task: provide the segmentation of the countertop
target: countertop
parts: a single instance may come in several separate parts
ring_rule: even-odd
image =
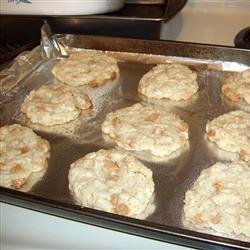
[[[1,250],[13,250],[58,249],[139,249],[165,249],[178,250],[191,249],[188,248],[162,242],[131,235],[110,230],[73,221],[68,220],[53,216],[30,210],[10,205],[4,203],[0,203],[1,217]]]

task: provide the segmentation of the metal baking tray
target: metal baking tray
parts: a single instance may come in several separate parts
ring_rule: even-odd
[[[93,15],[55,16],[17,15],[0,15],[0,42],[9,43],[22,43],[22,44],[34,41],[39,41],[41,37],[40,30],[45,18],[55,33],[69,33],[91,35],[122,37],[128,37],[146,39],[159,39],[161,30],[162,24],[170,20],[175,15],[180,12],[187,2],[187,0],[168,0],[163,4],[127,4],[119,11],[107,14]]]
[[[37,130],[36,132],[51,142],[51,156],[46,174],[29,192],[18,191],[0,187],[0,200],[7,203],[73,220],[106,228],[153,239],[201,249],[250,249],[250,243],[185,229],[181,224],[182,204],[185,193],[191,186],[201,171],[217,159],[209,152],[203,139],[205,125],[207,120],[217,116],[228,109],[220,103],[220,81],[232,71],[238,71],[245,67],[250,67],[250,50],[179,42],[119,38],[75,35],[61,35],[59,36],[70,49],[77,48],[102,50],[115,56],[119,59],[120,77],[117,87],[108,92],[108,96],[102,104],[102,108],[92,118],[83,124],[77,137],[70,137],[47,133]],[[121,216],[75,205],[68,189],[68,171],[70,163],[90,152],[103,148],[112,148],[104,142],[101,135],[100,126],[107,112],[141,101],[137,94],[137,84],[141,77],[155,64],[166,60],[185,63],[197,71],[199,87],[199,97],[193,105],[175,110],[190,124],[190,141],[191,145],[189,153],[172,162],[161,164],[145,162],[147,166],[151,168],[156,186],[155,195],[156,211],[144,220],[140,220]],[[34,87],[54,80],[50,71],[57,59],[53,59],[39,64],[14,87],[18,90],[0,107],[1,119],[1,126],[21,120],[19,114],[20,105],[26,94]]]

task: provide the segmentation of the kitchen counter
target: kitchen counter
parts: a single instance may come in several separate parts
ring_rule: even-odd
[[[178,250],[191,249],[188,248],[162,242],[131,235],[110,230],[73,221],[68,220],[34,211],[10,205],[4,203],[0,203],[1,219],[1,250],[13,250],[58,249],[141,249],[165,249]]]
[[[238,32],[245,28],[250,26],[250,1],[246,0],[239,1],[227,0],[215,1],[193,0],[189,0],[186,6],[175,17],[165,24],[163,25],[161,33],[161,39],[199,43],[234,46],[234,39]]]

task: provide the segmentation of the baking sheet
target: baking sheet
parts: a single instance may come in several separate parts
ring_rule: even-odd
[[[165,61],[178,61],[190,66],[198,74],[199,96],[195,103],[185,107],[173,108],[189,125],[190,150],[179,157],[169,162],[161,163],[144,162],[152,171],[155,184],[155,199],[156,209],[152,215],[142,221],[144,226],[153,231],[163,227],[175,233],[184,228],[181,222],[183,202],[185,193],[197,178],[201,170],[216,162],[216,157],[209,151],[203,138],[206,122],[231,109],[221,104],[220,93],[221,81],[233,73],[232,70],[238,71],[250,66],[244,60],[239,62],[233,61],[226,61],[227,68],[223,67],[224,61],[219,61],[214,59],[185,57],[151,54],[141,54],[130,52],[110,52],[104,51],[117,57],[119,61],[120,77],[115,85],[107,85],[97,89],[87,90],[93,102],[94,107],[89,116],[83,117],[80,126],[74,134],[45,132],[40,129],[35,131],[49,141],[51,146],[51,154],[47,171],[44,176],[28,193],[33,197],[35,202],[44,197],[49,203],[59,202],[66,207],[74,204],[68,188],[68,171],[71,163],[89,153],[103,148],[105,149],[114,148],[113,144],[106,143],[102,137],[101,130],[101,125],[106,114],[112,111],[143,101],[137,93],[138,82],[145,73],[157,63]],[[22,79],[5,92],[5,96],[0,109],[1,117],[1,126],[15,122],[26,125],[26,118],[20,111],[20,107],[26,95],[32,90],[44,84],[49,84],[55,81],[50,69],[56,64],[58,59],[54,58],[49,60],[38,60],[38,64]],[[246,242],[226,239],[200,234],[191,245],[198,246],[197,241],[202,239],[208,245],[213,242],[223,245],[236,246],[246,250],[250,245]],[[116,218],[122,224],[127,218],[110,214],[105,218]],[[64,37],[68,46],[69,50],[81,50],[72,48],[72,41]],[[191,232],[184,230],[182,236],[196,236]],[[142,225],[136,220],[132,219],[134,225]],[[95,215],[96,210],[90,209],[90,214]],[[77,212],[85,209],[77,206]],[[224,70],[229,68],[230,72]]]

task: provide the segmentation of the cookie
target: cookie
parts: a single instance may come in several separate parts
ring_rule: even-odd
[[[222,94],[222,99],[231,107],[238,107],[244,110],[249,112],[250,110],[250,69],[249,69],[239,73],[238,73],[226,79],[221,89],[223,96]]]
[[[50,126],[46,126],[35,123],[28,121],[24,124],[28,127],[36,131],[40,131],[53,134],[61,135],[63,136],[72,138],[72,136],[76,135],[79,130],[81,126],[81,119],[79,119],[83,117],[80,116],[75,119],[71,121],[64,124]],[[82,118],[84,119],[84,117]]]
[[[197,92],[198,88],[197,79],[197,73],[193,72],[186,66],[179,64],[159,64],[153,68],[143,76],[139,83],[138,88],[138,92],[148,98],[159,99],[167,99],[173,101],[193,100],[194,96]]]
[[[202,171],[200,175],[191,188],[185,195],[183,211],[184,211],[183,218],[184,218],[183,223],[188,228],[200,231],[206,230],[210,230],[210,233],[217,233],[222,236],[231,237],[240,239],[245,237],[250,240],[250,189],[250,166],[243,162],[239,163],[230,163],[226,164],[218,162]]]
[[[29,128],[16,124],[12,125],[6,126],[0,128],[0,156],[1,154],[0,162],[0,185],[5,187],[17,189],[21,189],[28,181],[34,173],[43,173],[47,165],[47,160],[49,157],[49,153],[50,147],[48,142],[37,135]]]
[[[118,78],[119,70],[116,59],[113,58],[104,54],[90,51],[73,52],[69,58],[63,59],[57,64],[53,67],[52,72],[55,77],[62,82],[69,85],[73,86],[77,86],[88,85],[92,87],[100,86],[111,81],[111,82]]]
[[[167,110],[172,111],[176,109],[177,108],[185,108],[190,105],[194,104],[198,98],[198,92],[191,97],[191,98],[186,100],[182,100],[176,101],[165,98],[159,99],[153,98],[149,98],[145,96],[140,94],[138,95],[139,99],[140,102],[146,105],[155,105],[163,107],[165,109],[169,109]]]
[[[209,142],[208,145],[218,158],[225,160],[237,161],[240,160],[248,162],[250,161],[250,113],[240,110],[232,111],[228,113],[222,115],[207,123],[206,128],[206,134],[205,136]]]
[[[42,85],[39,89],[31,91],[29,95],[25,98],[24,102],[21,107],[21,111],[25,113],[32,123],[37,123],[41,125],[47,126],[51,126],[55,125],[64,124],[77,118],[80,114],[82,110],[90,109],[91,105],[91,102],[88,96],[76,88],[68,86],[61,84],[51,84],[49,85]]]
[[[144,219],[152,212],[152,202],[154,194],[154,184],[152,176],[152,171],[145,166],[138,160],[134,157],[119,150],[113,149],[111,150],[101,150],[86,155],[82,158],[71,164],[68,177],[69,181],[69,188],[77,204],[82,206],[117,214],[132,217]]]
[[[147,152],[156,157],[170,157],[177,154],[174,154],[181,149],[185,149],[189,146],[188,131],[188,124],[181,119],[176,113],[170,112],[161,107],[147,106],[138,103],[128,107],[120,109],[107,115],[102,125],[102,132],[110,137],[120,148],[131,151],[142,152]]]

